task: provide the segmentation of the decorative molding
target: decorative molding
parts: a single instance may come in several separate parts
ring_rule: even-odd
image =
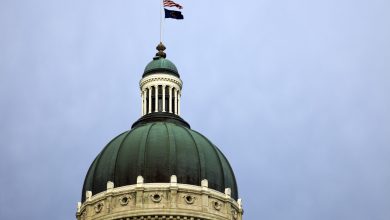
[[[167,84],[161,83],[163,82],[167,82],[175,84],[180,88],[177,89],[181,89],[183,84],[180,78],[167,74],[153,74],[155,75],[148,76],[144,78],[141,79],[139,85],[140,85],[140,89],[143,90],[143,87],[147,84],[155,82],[161,82],[157,84],[161,85],[163,84],[167,86]]]
[[[212,201],[212,204],[215,210],[220,211],[222,207],[222,203],[216,200]]]
[[[238,219],[238,214],[237,210],[233,209],[232,210],[232,215],[233,219],[236,219],[234,220]]]
[[[98,202],[97,205],[96,203],[94,207],[95,213],[100,213],[102,210],[104,206],[104,202],[102,201],[103,202]]]
[[[144,183],[143,176],[137,177],[137,184],[113,188],[103,192],[93,195],[80,206],[76,214],[78,220],[104,220],[108,219],[119,220],[154,219],[158,220],[163,219],[166,215],[166,219],[211,220],[242,220],[242,216],[243,212],[242,207],[235,199],[226,197],[226,194],[215,190],[208,187],[207,180],[202,180],[202,186],[183,184],[177,183],[177,177],[173,176],[170,182],[166,183]],[[162,217],[160,219],[154,216]]]
[[[187,204],[191,204],[190,205],[194,203],[197,198],[194,196],[188,194],[183,196],[184,200]]]
[[[151,199],[154,203],[160,203],[163,197],[163,194],[161,193],[154,193],[149,195]]]
[[[119,198],[119,202],[121,206],[125,206],[129,204],[129,201],[133,199],[133,196],[130,194],[126,195],[124,195],[120,197]]]
[[[153,220],[160,220],[164,219],[175,220],[208,220],[210,219],[199,217],[194,217],[178,215],[144,215],[135,217],[127,218],[116,218],[115,220]]]

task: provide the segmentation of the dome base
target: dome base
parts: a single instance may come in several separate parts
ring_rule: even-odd
[[[171,219],[176,220],[183,219],[206,220],[242,220],[243,211],[240,200],[236,201],[230,197],[230,189],[226,189],[224,193],[209,189],[207,180],[202,180],[202,186],[197,186],[177,183],[176,176],[171,176],[171,183],[143,183],[143,178],[139,176],[137,180],[137,184],[114,188],[113,182],[108,182],[106,191],[97,194],[92,196],[92,192],[87,192],[87,199],[83,204],[79,204],[78,210],[76,216],[78,220],[129,219],[152,219],[156,220],[163,219]]]

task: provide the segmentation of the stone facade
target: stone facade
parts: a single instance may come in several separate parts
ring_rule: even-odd
[[[137,179],[137,184],[114,188],[114,183],[108,182],[106,191],[93,195],[90,191],[86,192],[86,200],[83,204],[79,203],[76,215],[78,220],[105,220],[109,219],[116,220],[160,220],[164,219],[177,220],[181,219],[194,220],[242,220],[243,210],[241,204],[241,200],[235,201],[230,195],[230,188],[226,189],[224,193],[208,188],[208,180],[203,180],[201,186],[182,184],[177,183],[177,177],[172,175],[170,183],[144,183],[143,179],[140,175]]]

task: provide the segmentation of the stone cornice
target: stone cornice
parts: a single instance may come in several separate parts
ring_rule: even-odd
[[[158,84],[161,84],[161,82],[168,82],[173,83],[179,86],[180,90],[182,89],[182,84],[183,84],[181,79],[177,77],[167,74],[161,73],[157,73],[159,74],[155,74],[147,76],[141,79],[139,84],[142,91],[143,86],[152,82],[158,82]]]

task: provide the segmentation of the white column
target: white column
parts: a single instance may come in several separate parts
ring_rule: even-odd
[[[155,112],[158,112],[158,87],[159,86],[155,85]]]
[[[143,91],[143,115],[147,114],[146,109],[147,105],[146,100],[147,93],[145,88]]]
[[[148,102],[149,100],[148,106],[149,104],[148,113],[151,113],[152,102],[151,97],[151,91],[152,93],[151,87],[148,87],[149,98]]]
[[[178,91],[175,87],[175,108],[174,113],[177,114],[178,114]]]
[[[165,98],[166,94],[165,93],[165,89],[166,85],[162,85],[162,106],[163,104],[162,111],[165,112],[166,111],[165,106]]]
[[[178,93],[178,113],[179,117],[181,113],[180,103],[181,97],[181,93]]]
[[[169,113],[173,113],[172,110],[172,88],[173,90],[172,86],[168,86],[169,90]]]
[[[141,89],[141,116],[145,115],[144,114],[144,99],[143,92]]]

